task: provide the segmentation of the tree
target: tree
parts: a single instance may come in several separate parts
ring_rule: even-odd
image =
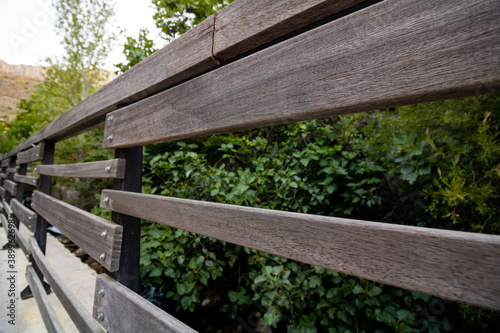
[[[110,28],[109,20],[114,13],[113,7],[105,0],[54,0],[54,6],[57,10],[55,27],[56,33],[63,38],[62,43],[66,52],[61,61],[48,60],[49,64],[58,66],[69,73],[64,79],[72,104],[75,105],[93,92],[102,78],[103,72],[99,70],[102,66],[115,36]]]

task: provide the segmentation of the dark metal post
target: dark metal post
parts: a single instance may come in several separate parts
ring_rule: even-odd
[[[123,214],[112,212],[112,221],[123,226],[123,234],[120,261],[120,267],[117,276],[119,282],[135,292],[139,292],[140,284],[139,268],[141,220],[138,218]],[[142,182],[142,159],[143,147],[132,147],[134,148],[116,149],[114,157],[126,159],[126,165],[125,176],[123,180],[115,180],[113,189],[134,192],[141,192]]]
[[[46,250],[46,246],[47,232],[48,223],[42,216],[38,215],[37,220],[35,234],[35,238],[43,254],[45,254]],[[45,143],[42,164],[53,164],[55,147],[55,141],[50,141]],[[51,188],[52,176],[41,175],[40,180],[40,184],[39,191],[46,194],[51,195]],[[33,259],[30,255],[30,261],[35,271],[42,282],[47,293],[51,292],[50,291],[50,286],[43,281],[43,275],[37,266],[35,261]],[[21,293],[21,298],[25,299],[33,296],[29,286],[28,285]]]

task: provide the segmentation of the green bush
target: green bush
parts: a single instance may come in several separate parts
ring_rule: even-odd
[[[398,108],[393,112],[382,111],[317,120],[192,140],[148,146],[145,153],[143,188],[145,193],[289,211],[476,232],[500,233],[498,202],[500,185],[499,102],[498,94],[488,95]],[[197,311],[205,293],[224,285],[231,286],[224,296],[233,303],[232,314],[236,317],[255,306],[253,301],[268,309],[263,318],[267,324],[293,332],[375,332],[467,331],[473,328],[497,329],[500,321],[497,313],[459,304],[353,277],[160,225],[144,223],[142,241],[141,277],[143,282],[162,287],[168,298],[174,301],[178,310]]]

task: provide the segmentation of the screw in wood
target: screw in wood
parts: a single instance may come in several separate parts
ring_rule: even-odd
[[[114,117],[115,116],[111,115],[106,119],[111,123],[112,123],[114,118]]]
[[[102,298],[104,295],[104,289],[105,288],[101,287],[98,292],[98,293]]]
[[[102,237],[105,238],[106,238],[107,234],[107,230],[104,230],[101,234]]]
[[[113,136],[111,133],[107,138],[109,142],[112,142],[113,140]]]
[[[100,259],[103,260],[104,260],[106,256],[104,252],[102,254],[101,252]]]
[[[107,204],[109,202],[109,198],[107,195],[103,200],[103,202]]]
[[[102,321],[104,320],[104,314],[101,310],[98,314],[97,318]]]
[[[109,173],[110,173],[111,169],[111,166],[106,166],[105,169],[106,172]]]

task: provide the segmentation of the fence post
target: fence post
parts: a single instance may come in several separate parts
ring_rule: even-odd
[[[139,292],[140,284],[139,268],[141,220],[138,218],[123,214],[112,212],[112,221],[123,226],[123,232],[119,271],[117,272],[116,276],[119,282],[135,292]],[[141,192],[142,188],[142,162],[143,146],[120,149],[115,149],[115,158],[122,158],[126,160],[126,166],[124,179],[115,180],[113,189],[132,192]]]
[[[35,234],[35,238],[43,254],[45,254],[46,250],[46,246],[47,232],[48,222],[40,215],[38,215],[37,220]],[[53,164],[55,147],[55,141],[46,141],[43,154],[42,164]],[[46,194],[51,195],[51,190],[52,176],[42,175],[40,177],[40,184],[39,191]],[[38,276],[42,282],[47,293],[50,293],[50,287],[47,283],[43,281],[43,274],[39,269],[31,256],[29,257],[30,261]],[[28,285],[21,293],[21,298],[24,299],[29,298],[33,296],[31,290]]]

